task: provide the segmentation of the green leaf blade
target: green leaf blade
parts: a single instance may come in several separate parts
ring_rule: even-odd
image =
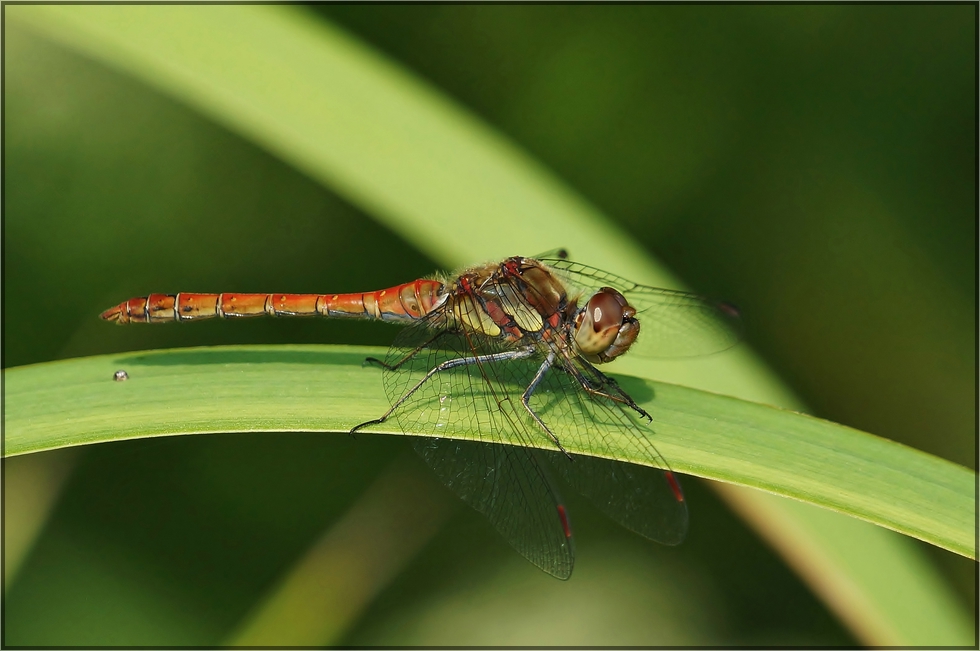
[[[242,346],[125,353],[36,365],[6,371],[5,455],[12,455],[83,444],[143,437],[215,432],[294,431],[343,432],[386,411],[388,405],[381,390],[380,369],[363,366],[363,358],[381,353],[380,349],[340,346]],[[972,558],[974,523],[973,473],[957,465],[881,438],[802,414],[693,389],[622,376],[621,383],[654,417],[652,437],[676,471],[768,491],[867,520]],[[656,460],[631,457],[624,432],[616,431],[607,454],[650,466]],[[401,434],[396,426],[386,424],[364,432]],[[129,381],[114,381],[115,370],[127,370]],[[478,432],[457,432],[460,438],[478,438]],[[418,436],[432,435],[421,431],[403,433]]]

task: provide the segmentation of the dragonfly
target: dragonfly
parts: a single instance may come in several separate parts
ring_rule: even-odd
[[[643,537],[671,546],[682,542],[688,530],[688,511],[680,483],[652,441],[651,415],[612,378],[597,368],[630,352],[653,357],[683,357],[709,354],[731,348],[740,339],[739,312],[734,306],[685,292],[651,287],[570,260],[564,250],[533,257],[515,256],[370,292],[334,294],[210,293],[153,294],[131,299],[102,312],[101,318],[118,324],[174,322],[259,316],[375,319],[404,325],[384,359],[367,358],[366,362],[380,367],[390,409],[378,418],[352,427],[351,433],[393,419],[404,432],[412,434],[416,452],[446,487],[482,514],[514,549],[543,571],[564,580],[572,574],[575,553],[572,525],[555,477],[582,494],[611,519]]]

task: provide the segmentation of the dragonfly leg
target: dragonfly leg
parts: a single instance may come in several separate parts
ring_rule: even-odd
[[[432,337],[418,346],[412,351],[406,355],[400,360],[394,364],[389,364],[376,358],[370,357],[365,358],[365,363],[372,363],[377,364],[388,370],[396,370],[414,357],[422,350],[430,345],[449,331],[441,330]]]
[[[523,359],[533,356],[537,350],[532,346],[520,349],[491,354],[457,358],[445,361],[429,371],[419,382],[394,403],[392,407],[381,417],[357,425],[348,432],[352,434],[365,427],[383,423],[407,400],[430,379],[439,372],[466,365],[489,363],[511,360]],[[417,354],[418,350],[411,354]]]
[[[523,394],[521,401],[524,407],[535,421],[549,436],[565,456],[571,459],[571,455],[566,451],[556,436],[538,415],[534,412],[529,403],[532,394],[553,364],[555,359],[555,354],[552,350],[549,354],[538,370],[534,378]]]
[[[612,400],[626,405],[635,411],[642,417],[652,422],[652,417],[634,401],[632,397],[621,388],[616,381],[590,365],[585,366],[592,373],[594,380],[590,380],[577,368],[569,364],[566,368],[575,377],[585,391],[591,395]],[[612,389],[618,396],[600,389],[608,387]],[[596,388],[593,384],[598,384],[600,388]]]

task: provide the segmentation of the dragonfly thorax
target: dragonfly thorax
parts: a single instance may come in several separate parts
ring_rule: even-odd
[[[592,363],[603,363],[608,362],[625,353],[635,340],[639,332],[640,325],[635,317],[636,311],[619,291],[609,287],[603,287],[589,298],[588,302],[575,315],[572,330],[572,338],[579,353]]]

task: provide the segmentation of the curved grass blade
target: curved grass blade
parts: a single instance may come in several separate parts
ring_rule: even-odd
[[[344,431],[387,410],[377,369],[362,366],[363,358],[381,353],[378,349],[334,346],[258,346],[180,349],[110,355],[34,365],[5,371],[6,399],[4,454],[9,455],[130,438],[212,432],[261,431]],[[682,387],[622,376],[619,382],[654,418],[655,443],[676,471],[768,491],[867,520],[975,559],[974,474],[960,466],[890,441],[803,414]],[[604,436],[609,448],[573,449],[570,453],[624,458],[640,464],[655,465],[657,460],[641,458],[625,437]],[[388,424],[373,429],[378,433],[401,434]],[[123,382],[113,380],[117,370],[125,370],[130,378]],[[479,440],[461,429],[454,436]],[[409,435],[426,436],[430,431],[409,431]]]

